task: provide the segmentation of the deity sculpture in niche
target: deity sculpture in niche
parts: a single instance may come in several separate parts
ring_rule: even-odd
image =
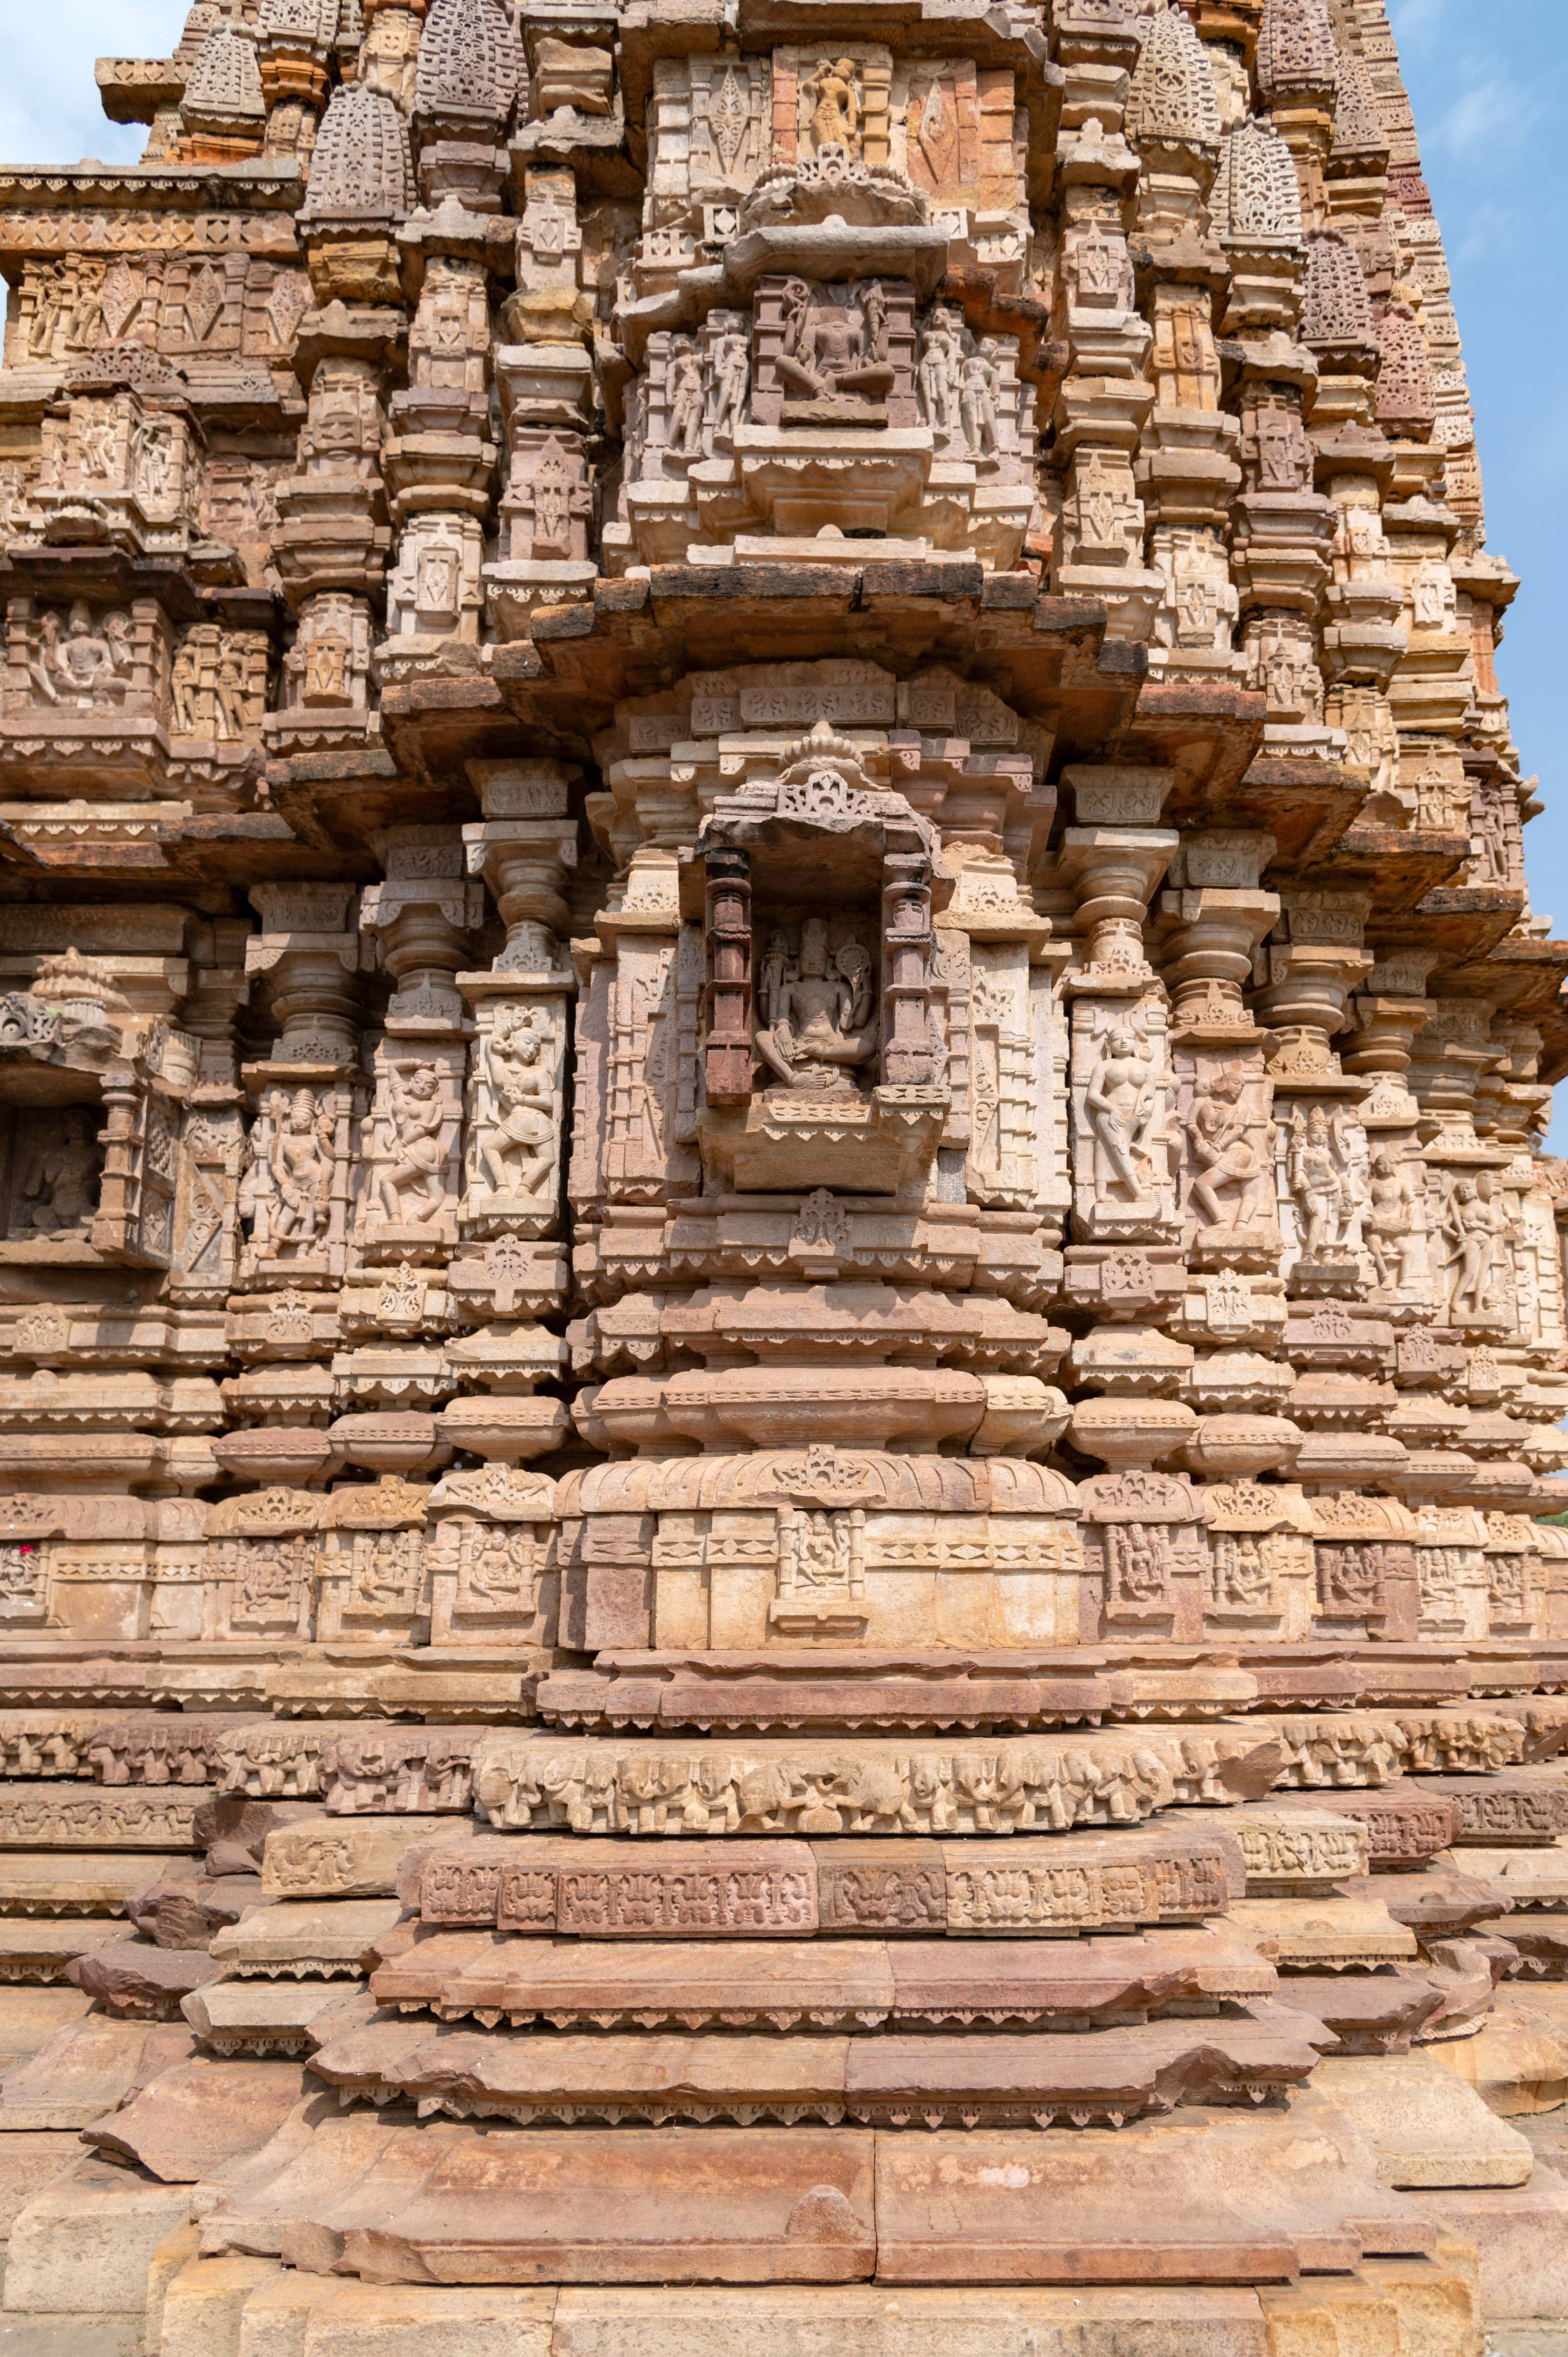
[[[670,366],[671,384],[669,415],[668,447],[679,456],[701,457],[703,448],[703,430],[706,395],[702,362],[694,349],[683,340],[680,348],[672,352]]]
[[[477,1131],[478,1157],[490,1194],[540,1198],[545,1190],[555,1165],[554,1084],[544,1039],[535,1024],[549,1019],[524,1008],[511,1008],[499,1015],[485,1053]]]
[[[71,1107],[52,1117],[23,1114],[25,1127],[11,1223],[13,1233],[59,1236],[84,1234],[91,1226],[98,1203],[100,1168],[96,1117],[84,1107]]]
[[[289,1100],[282,1091],[273,1091],[249,1140],[249,1158],[239,1190],[239,1214],[249,1225],[253,1252],[258,1255],[285,1248],[308,1248],[325,1230],[332,1180],[334,1117],[327,1103],[318,1104],[314,1092],[301,1088]]]
[[[1471,1178],[1457,1174],[1452,1178],[1441,1218],[1440,1230],[1444,1247],[1443,1265],[1449,1316],[1455,1324],[1488,1322],[1502,1314],[1502,1297],[1506,1286],[1505,1246],[1516,1241],[1520,1231],[1498,1192],[1495,1173],[1483,1169]]]
[[[1386,1549],[1376,1544],[1326,1544],[1320,1542],[1316,1548],[1319,1609],[1326,1617],[1379,1617],[1385,1609]]]
[[[1219,1534],[1211,1549],[1211,1600],[1214,1609],[1222,1612],[1272,1611],[1275,1608],[1277,1581],[1270,1553],[1270,1534],[1244,1532]]]
[[[1362,1249],[1361,1229],[1366,1214],[1366,1135],[1343,1108],[1330,1114],[1321,1103],[1314,1103],[1305,1112],[1298,1105],[1283,1129],[1285,1183],[1300,1225],[1302,1256],[1313,1264],[1332,1255],[1354,1258]]]
[[[441,1134],[446,1113],[439,1073],[432,1063],[420,1063],[405,1074],[389,1067],[387,1099],[381,1112],[383,1164],[379,1178],[380,1205],[387,1219],[396,1225],[426,1222],[446,1206],[447,1189],[442,1166]]]
[[[530,1612],[536,1609],[534,1533],[532,1526],[475,1523],[468,1526],[467,1544],[463,1551],[457,1609]]]
[[[737,313],[711,314],[708,324],[710,343],[712,388],[712,440],[716,447],[732,447],[736,431],[745,423],[746,400],[750,380],[750,339]]]
[[[123,699],[131,683],[132,654],[127,637],[128,617],[122,611],[108,612],[96,629],[90,606],[81,599],[72,602],[62,631],[59,616],[52,611],[43,614],[38,651],[28,666],[28,673],[39,700],[48,705],[72,704],[81,710]]]
[[[760,964],[754,1039],[759,1058],[775,1078],[773,1087],[841,1095],[857,1092],[856,1071],[875,1055],[880,1042],[880,1024],[874,1012],[875,989],[868,950],[852,935],[830,951],[827,921],[809,917],[800,923],[799,951],[792,955],[784,931],[774,932]]]
[[[415,1609],[422,1550],[422,1534],[416,1531],[383,1530],[375,1532],[356,1532],[352,1537],[351,1572],[345,1609],[349,1612],[388,1610],[400,1614]]]
[[[998,447],[997,410],[996,399],[999,381],[995,339],[988,339],[963,361],[959,396],[960,417],[965,447],[972,459],[995,458]]]
[[[885,402],[896,377],[886,360],[886,300],[875,280],[861,292],[858,318],[847,306],[841,308],[817,300],[803,279],[789,283],[782,295],[785,323],[783,345],[773,364],[785,387],[810,401],[842,400],[876,404]]]
[[[863,144],[860,69],[854,59],[821,59],[811,76],[802,78],[802,96],[810,109],[809,127],[813,151],[820,155],[827,148],[839,147],[851,156],[860,156]]]
[[[297,1535],[229,1542],[231,1547],[241,1558],[240,1575],[235,1585],[232,1622],[249,1631],[280,1627],[292,1631],[298,1622],[301,1585],[305,1576],[306,1544]]]
[[[1386,1146],[1374,1155],[1369,1186],[1369,1208],[1365,1226],[1366,1243],[1376,1268],[1378,1284],[1397,1297],[1408,1298],[1426,1274],[1426,1232],[1423,1181]]]
[[[1467,827],[1471,840],[1472,856],[1469,872],[1471,879],[1478,885],[1511,889],[1522,888],[1522,860],[1511,786],[1496,782],[1477,787],[1471,795],[1467,818],[1461,816],[1459,824]]]
[[[204,624],[188,630],[175,656],[170,682],[172,735],[199,737],[223,743],[240,741],[258,727],[267,700],[267,641],[261,632],[227,632],[215,625]]]
[[[1101,1033],[1086,1086],[1085,1111],[1093,1143],[1093,1176],[1097,1198],[1121,1194],[1140,1202],[1156,1191],[1160,1180],[1155,1166],[1155,1151],[1165,1143],[1166,1091],[1133,1019],[1114,1021]]]
[[[920,338],[920,356],[916,374],[921,417],[936,431],[951,431],[957,423],[957,394],[962,370],[962,325],[961,314],[934,306]]]
[[[1270,1217],[1273,1209],[1266,1195],[1271,1139],[1255,1140],[1250,1132],[1253,1125],[1246,1098],[1248,1069],[1239,1062],[1224,1062],[1208,1072],[1205,1092],[1196,1095],[1185,1124],[1189,1160],[1194,1171],[1188,1196],[1204,1226],[1232,1232]]]

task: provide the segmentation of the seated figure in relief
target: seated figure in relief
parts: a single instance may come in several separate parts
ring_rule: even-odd
[[[783,1087],[820,1093],[846,1093],[857,1088],[856,1071],[875,1058],[880,1042],[880,1026],[873,1012],[874,991],[869,953],[858,941],[846,940],[830,958],[826,922],[809,918],[801,923],[800,953],[791,960],[781,936],[775,935],[762,966],[755,1040],[758,1056]]]

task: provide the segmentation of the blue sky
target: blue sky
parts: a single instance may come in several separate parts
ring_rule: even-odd
[[[1560,143],[1568,111],[1568,8],[1563,0],[1498,0],[1479,11],[1471,0],[1395,0],[1391,11],[1417,124],[1426,178],[1443,229],[1477,421],[1491,548],[1506,555],[1524,583],[1509,619],[1498,666],[1525,773],[1539,772],[1547,808],[1526,833],[1533,903],[1568,938],[1568,808],[1561,786],[1568,753],[1568,705],[1555,636],[1563,625],[1563,563],[1568,545],[1568,403],[1558,370],[1568,361],[1563,254],[1568,253],[1568,180]],[[0,81],[0,156],[20,162],[134,161],[140,151],[141,127],[110,125],[99,111],[91,65],[97,53],[166,55],[185,19],[185,0],[58,0],[40,9],[12,0],[5,25],[10,70]],[[1568,1155],[1568,1084],[1563,1089],[1551,1143]]]

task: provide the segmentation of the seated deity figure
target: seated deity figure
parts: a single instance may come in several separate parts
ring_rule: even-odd
[[[791,392],[811,400],[843,399],[884,402],[893,383],[895,372],[890,363],[875,359],[880,296],[871,305],[870,337],[863,318],[871,289],[861,299],[861,317],[848,309],[816,305],[804,281],[792,281],[784,295],[785,330],[782,349],[773,362],[779,379]]]
[[[54,706],[65,700],[82,709],[123,699],[131,683],[132,653],[126,635],[126,617],[120,612],[106,616],[101,632],[94,630],[91,608],[80,598],[70,606],[63,637],[57,614],[50,612],[43,616],[39,653],[28,665],[28,673],[41,700]]]
[[[47,1236],[85,1232],[97,1209],[99,1173],[96,1118],[82,1108],[72,1107],[63,1114],[58,1135],[46,1135],[34,1146],[22,1178],[17,1226]]]
[[[800,952],[792,961],[777,937],[763,965],[755,1041],[759,1057],[784,1088],[842,1094],[856,1090],[855,1071],[875,1056],[880,1042],[880,1025],[874,1013],[869,954],[859,942],[846,941],[830,959],[825,920],[807,918],[801,925]]]

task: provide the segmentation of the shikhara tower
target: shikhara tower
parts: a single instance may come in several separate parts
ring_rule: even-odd
[[[1568,2317],[1568,2193],[1551,2109],[1568,2087],[1568,1536],[1545,1523],[1568,1452],[1563,1168],[1538,1151],[1568,1043],[1568,947],[1529,906],[1520,826],[1535,811],[1492,663],[1515,576],[1490,550],[1449,279],[1381,0],[198,0],[171,58],[99,62],[109,115],[150,125],[142,165],[1,171],[0,597],[0,2056],[7,2310],[146,2318],[163,2357],[405,2357],[422,2352],[903,2357],[1480,2357],[1482,2321]]]

